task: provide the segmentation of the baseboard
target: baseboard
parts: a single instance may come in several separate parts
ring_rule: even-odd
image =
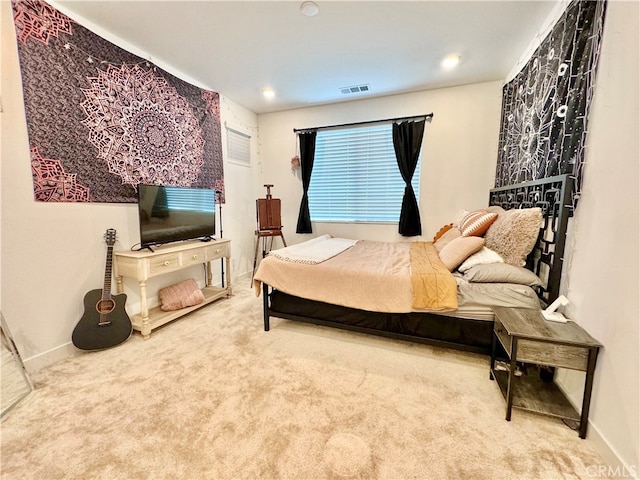
[[[601,477],[606,478],[610,478],[633,479],[638,480],[639,471],[637,466],[629,465],[625,463],[602,435],[598,428],[589,421],[589,432],[586,439],[593,448],[603,459],[605,465],[599,466],[592,466],[593,477],[597,478]]]
[[[638,480],[639,471],[637,466],[629,465],[625,463],[596,426],[589,419],[588,424],[588,432],[585,441],[603,458],[603,465],[598,465],[588,466],[593,471],[589,473],[595,478],[621,478]],[[556,378],[556,384],[577,411],[581,412],[581,404],[576,403],[568,388],[567,389],[562,380],[567,378],[561,374],[559,379],[557,373]]]
[[[59,361],[66,359],[72,358],[82,353],[70,342],[47,351],[28,358],[23,358],[23,362],[28,373],[32,373],[47,367]]]
[[[236,281],[237,282],[241,281],[245,281],[249,282],[252,277],[253,273],[248,271],[237,275],[235,282]]]

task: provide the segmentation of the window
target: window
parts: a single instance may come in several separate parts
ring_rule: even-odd
[[[229,161],[240,165],[249,166],[251,165],[250,150],[250,135],[241,132],[227,126],[227,156]]]
[[[388,123],[362,127],[326,130],[322,130],[317,132],[315,156],[309,190],[309,208],[312,221],[359,222],[387,222],[398,223],[400,214],[405,184],[400,174],[396,159],[392,136],[392,124]],[[411,182],[418,200],[419,198],[420,159]]]

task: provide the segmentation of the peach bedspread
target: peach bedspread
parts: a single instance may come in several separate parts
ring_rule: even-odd
[[[254,277],[254,285],[258,296],[263,282],[285,293],[312,300],[370,311],[397,313],[416,311],[444,311],[457,309],[457,285],[454,277],[442,263],[431,242],[381,242],[361,240],[350,248],[328,260],[312,265],[281,260],[270,254],[261,261]]]

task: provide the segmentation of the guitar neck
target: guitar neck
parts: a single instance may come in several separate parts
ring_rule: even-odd
[[[111,292],[112,270],[112,262],[113,246],[108,246],[107,251],[106,264],[104,282],[102,293],[102,300],[111,300]]]

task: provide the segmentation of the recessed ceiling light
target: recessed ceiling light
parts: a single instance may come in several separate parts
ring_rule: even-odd
[[[319,8],[317,4],[315,2],[311,1],[306,1],[301,4],[300,9],[301,13],[306,16],[314,16],[319,12]]]
[[[456,54],[451,54],[453,55],[449,55],[442,60],[441,65],[444,69],[451,69],[455,67],[459,64],[460,60],[460,56]]]
[[[267,88],[262,89],[262,95],[267,99],[271,99],[275,97],[275,91],[271,88],[267,87]]]

